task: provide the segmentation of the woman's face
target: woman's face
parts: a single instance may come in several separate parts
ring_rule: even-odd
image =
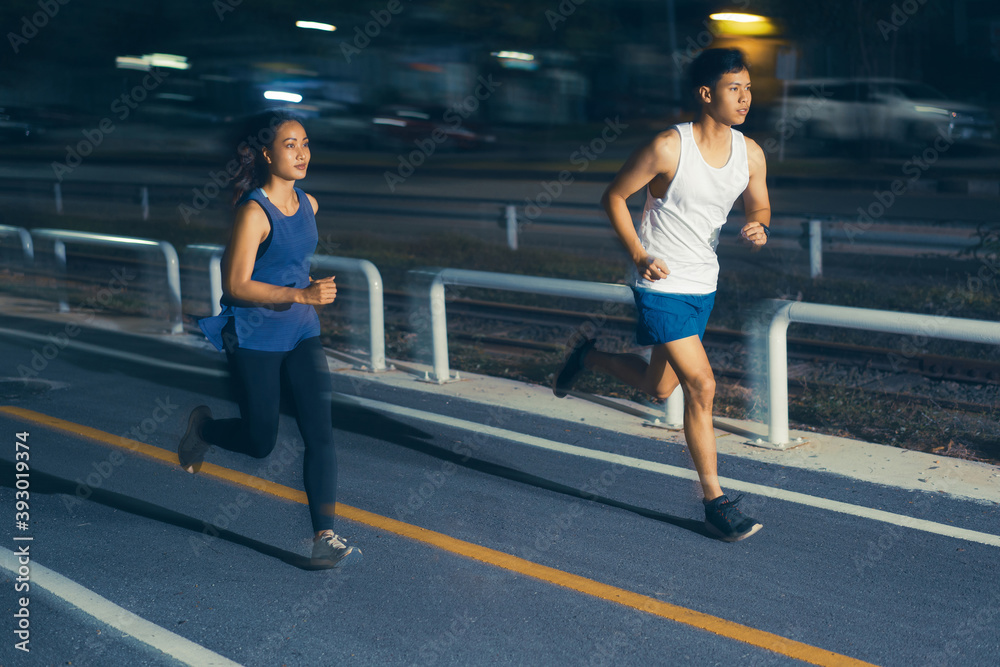
[[[305,177],[310,158],[309,140],[302,125],[296,121],[287,121],[278,126],[275,132],[275,139],[271,145],[264,150],[264,155],[268,162],[269,170],[271,174],[287,180],[299,180]]]

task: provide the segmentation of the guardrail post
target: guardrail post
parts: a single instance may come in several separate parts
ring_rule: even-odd
[[[66,293],[65,284],[65,279],[67,271],[67,265],[65,244],[61,240],[55,239],[53,247],[53,251],[57,264],[59,277],[57,290],[59,295],[59,312],[69,312],[68,298]]]
[[[810,271],[812,279],[822,277],[823,248],[822,245],[822,221],[815,219],[809,221],[809,239],[810,261]]]
[[[322,255],[313,255],[310,261],[314,267],[337,271],[343,270],[360,272],[365,278],[368,287],[370,363],[372,372],[386,371],[385,352],[384,309],[383,284],[380,273],[375,265],[368,260]],[[186,247],[187,251],[199,251],[210,252],[209,269],[211,312],[213,316],[221,313],[221,300],[223,296],[221,262],[225,248],[217,245],[194,244]]]
[[[665,427],[672,429],[678,429],[683,428],[684,416],[684,396],[682,388],[679,384],[665,402]]]
[[[386,370],[385,351],[384,316],[383,288],[381,276],[374,264],[366,260],[361,260],[361,268],[367,279],[368,285],[370,332],[370,356],[373,373]]]
[[[57,182],[54,184],[54,188],[55,206],[57,214],[63,214],[63,204],[61,188],[61,184]]]
[[[516,210],[516,206],[512,205],[507,205],[505,209],[507,242],[509,248],[516,251],[518,248],[518,226]]]
[[[369,322],[369,344],[371,372],[377,372],[386,371],[385,352],[383,285],[381,275],[377,268],[372,262],[362,259],[329,256],[324,255],[314,255],[311,260],[314,266],[336,271],[341,269],[359,272],[365,277],[368,290]]]
[[[221,302],[223,295],[223,291],[221,269],[221,260],[224,252],[221,249],[212,253],[209,262],[209,274],[211,309],[211,316],[218,316],[221,312]]]
[[[168,299],[170,314],[170,332],[176,334],[184,332],[181,308],[181,288],[178,257],[174,247],[167,242],[141,238],[113,236],[108,235],[57,229],[35,229],[32,234],[53,240],[53,249],[62,279],[66,277],[66,249],[64,244],[68,241],[95,245],[154,246],[163,254],[166,264],[169,294]],[[69,312],[69,307],[65,294],[64,280],[60,280],[60,312]]]
[[[457,379],[457,374],[452,378],[448,364],[448,348],[445,297],[445,284],[488,289],[497,289],[511,291],[632,304],[634,300],[630,289],[624,285],[591,282],[460,269],[441,269],[431,279],[429,295],[434,373],[433,381],[441,383]]]
[[[431,323],[432,347],[434,376],[432,380],[440,384],[451,380],[448,355],[447,325],[445,291],[445,284],[439,273],[434,278],[430,286],[429,295],[429,303]]]
[[[6,225],[0,225],[0,234],[14,234],[18,235],[22,249],[25,266],[33,263],[34,259],[34,251],[32,238],[29,231],[26,228]]]
[[[781,306],[773,316],[768,328],[767,345],[767,378],[769,402],[768,407],[768,446],[781,449],[789,444],[788,412],[787,345],[787,328],[790,322],[789,311],[794,304],[789,303]]]
[[[149,217],[149,192],[147,186],[141,186],[141,197],[142,219],[145,221],[147,221]]]
[[[221,266],[221,261],[225,248],[219,245],[205,244],[190,244],[185,247],[185,252],[197,251],[210,253],[208,271],[209,275],[210,305],[210,314],[214,316],[221,314],[221,301],[223,296]]]
[[[172,324],[171,323],[171,334],[183,334],[182,299],[178,256],[174,247],[169,242],[159,241],[158,246],[164,256],[167,266],[168,297]]]

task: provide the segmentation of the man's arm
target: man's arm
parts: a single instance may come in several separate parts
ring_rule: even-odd
[[[602,195],[601,204],[608,216],[614,230],[643,278],[651,281],[665,278],[670,272],[663,260],[651,257],[640,242],[626,202],[627,198],[644,187],[658,176],[672,177],[678,161],[680,140],[679,134],[674,130],[668,130],[658,136],[650,143],[634,152]]]
[[[763,227],[769,228],[771,216],[771,212],[766,182],[766,159],[763,151],[757,143],[751,139],[746,138],[747,145],[749,173],[749,183],[743,194],[743,198],[746,222],[741,231],[742,236],[757,247],[766,244],[768,236]]]

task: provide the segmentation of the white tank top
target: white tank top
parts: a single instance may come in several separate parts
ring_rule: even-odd
[[[716,251],[720,231],[735,201],[745,190],[750,179],[745,137],[738,131],[732,128],[732,146],[728,162],[719,169],[707,164],[694,141],[691,122],[675,125],[680,137],[680,155],[675,175],[662,199],[653,197],[647,188],[647,198],[638,232],[641,244],[651,256],[663,260],[671,273],[665,278],[653,282],[640,277],[637,270],[633,271],[634,286],[662,292],[684,294],[708,294],[716,291],[719,269]]]

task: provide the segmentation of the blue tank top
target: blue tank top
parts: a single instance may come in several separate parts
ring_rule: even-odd
[[[263,253],[258,253],[251,276],[252,280],[285,287],[306,288],[310,283],[310,258],[315,251],[318,241],[318,232],[310,200],[302,190],[295,188],[299,203],[298,210],[291,216],[284,215],[268,199],[262,189],[252,190],[237,206],[247,206],[251,200],[257,202],[267,215],[271,228]],[[318,316],[313,306],[295,303],[253,307],[231,304],[224,295],[221,304],[223,311],[217,316],[201,319],[198,324],[206,336],[219,350],[224,350],[223,329],[231,319],[240,348],[263,351],[290,351],[305,339],[319,335],[320,329]]]

